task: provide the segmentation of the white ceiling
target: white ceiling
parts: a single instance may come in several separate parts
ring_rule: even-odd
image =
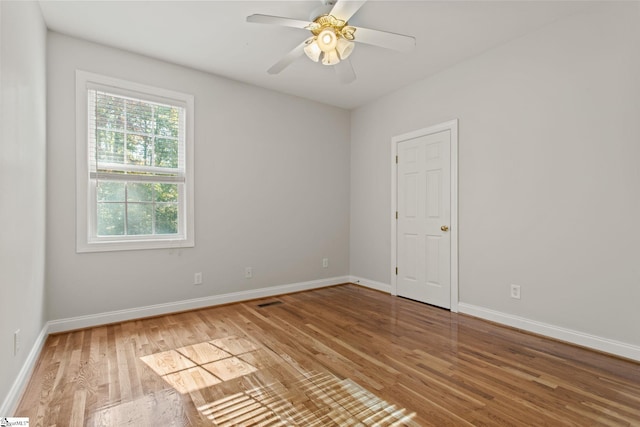
[[[369,0],[349,22],[353,25],[410,35],[416,37],[416,49],[409,53],[401,53],[362,44],[357,45],[351,57],[358,79],[351,84],[342,85],[331,68],[311,61],[303,56],[278,75],[268,75],[266,70],[310,34],[305,30],[247,23],[246,16],[257,13],[308,20],[312,10],[321,5],[320,0],[290,1],[62,1],[41,0],[40,4],[47,27],[54,31],[190,67],[251,84],[349,109],[362,105],[385,94],[434,74],[459,62],[535,30],[562,17],[582,11],[590,2],[570,1],[395,1]]]

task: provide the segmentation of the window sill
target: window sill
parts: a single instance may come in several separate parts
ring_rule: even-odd
[[[108,252],[115,251],[143,250],[160,249],[188,248],[196,246],[193,239],[155,239],[151,240],[121,240],[90,242],[77,242],[76,253]]]

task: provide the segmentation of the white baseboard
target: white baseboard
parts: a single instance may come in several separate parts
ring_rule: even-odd
[[[349,282],[387,293],[391,293],[391,285],[363,278],[355,276],[349,276]]]
[[[638,346],[593,335],[517,316],[465,303],[458,303],[459,312],[480,318],[549,337],[619,356],[637,361],[640,361],[640,346]]]
[[[14,382],[13,383],[0,407],[0,417],[11,416],[16,410],[23,392],[27,385],[38,359],[44,344],[48,336],[47,325],[45,324],[37,338]]]
[[[56,333],[142,318],[161,315],[213,306],[296,292],[331,286],[348,282],[350,276],[340,276],[331,278],[283,285],[225,294],[167,303],[101,313],[90,315],[48,321],[48,333]]]

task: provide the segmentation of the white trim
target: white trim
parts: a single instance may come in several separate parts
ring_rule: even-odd
[[[349,276],[349,282],[369,288],[387,293],[392,294],[391,285],[386,283],[379,282],[363,278],[356,276]]]
[[[450,149],[450,170],[451,204],[450,235],[451,239],[450,258],[450,277],[451,281],[450,312],[458,312],[459,291],[458,276],[458,118],[449,121],[418,130],[393,137],[391,141],[391,210],[390,214],[391,222],[391,264],[390,268],[391,274],[390,286],[392,295],[397,295],[397,278],[395,271],[397,264],[397,222],[395,215],[397,208],[397,170],[396,157],[398,153],[398,144],[403,141],[448,130],[451,138]]]
[[[75,317],[48,321],[49,333],[56,333],[142,318],[167,314],[219,305],[296,292],[336,285],[349,282],[349,275],[330,278],[276,286],[252,290],[236,292],[168,303],[160,304]]]
[[[39,356],[48,336],[48,324],[45,324],[37,338],[23,365],[0,407],[0,413],[2,417],[12,415],[16,410],[20,400],[38,360]]]
[[[630,344],[593,335],[533,320],[465,303],[459,303],[459,312],[483,319],[495,322],[526,331],[596,350],[608,353],[633,360],[640,361],[640,346]]]

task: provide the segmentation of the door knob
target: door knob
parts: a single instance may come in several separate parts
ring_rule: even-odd
[[[445,232],[449,230],[449,227],[445,225],[443,225],[442,227],[441,225],[441,230]]]

